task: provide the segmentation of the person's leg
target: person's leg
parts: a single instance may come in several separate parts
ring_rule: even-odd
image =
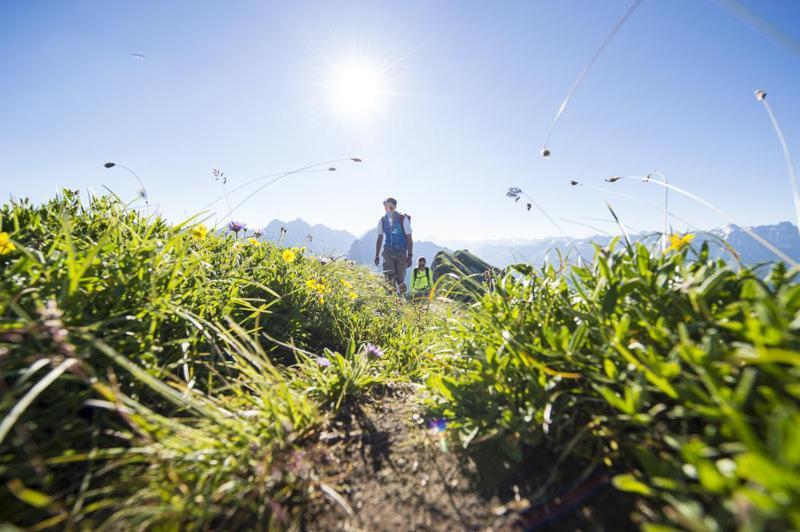
[[[393,289],[396,289],[396,280],[395,276],[396,270],[394,266],[393,253],[389,250],[383,250],[383,272],[387,282],[391,285]]]
[[[406,266],[406,261],[407,261],[405,252],[397,253],[396,260],[396,270],[395,274],[398,281],[399,287],[398,289],[399,293],[404,294],[406,291],[406,286],[405,282],[407,265]]]

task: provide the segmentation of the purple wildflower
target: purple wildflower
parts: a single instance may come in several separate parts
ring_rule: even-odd
[[[384,355],[384,351],[377,346],[371,343],[367,343],[364,347],[364,351],[368,356],[372,356],[376,358],[380,358]]]
[[[321,367],[327,367],[331,365],[331,361],[328,359],[324,357],[316,357],[315,360],[317,364]]]
[[[235,221],[231,221],[227,224],[227,228],[238,235],[238,232],[242,231],[247,229],[247,225],[242,222]]]
[[[447,423],[444,419],[435,419],[437,420],[432,420],[428,422],[428,428],[433,432],[441,433],[445,431]]]

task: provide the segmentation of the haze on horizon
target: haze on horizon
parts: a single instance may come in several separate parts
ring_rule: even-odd
[[[779,144],[754,90],[765,89],[793,153],[800,149],[800,56],[725,8],[731,2],[661,1],[644,1],[609,44],[574,95],[550,141],[551,157],[543,160],[538,153],[558,107],[573,82],[631,1],[522,2],[500,6],[479,3],[301,2],[286,4],[255,2],[101,3],[7,2],[0,5],[0,155],[4,198],[26,196],[41,202],[63,187],[103,193],[106,186],[125,199],[135,199],[138,182],[122,168],[103,168],[105,161],[115,161],[137,172],[158,210],[175,221],[195,213],[221,195],[256,177],[336,159],[346,160],[276,181],[236,208],[258,185],[246,187],[210,208],[216,220],[239,219],[257,228],[274,219],[301,219],[360,235],[376,223],[385,196],[397,197],[400,210],[411,213],[416,237],[436,241],[537,238],[558,235],[558,230],[536,209],[529,211],[504,195],[509,186],[522,187],[575,237],[596,234],[588,225],[612,231],[603,192],[568,185],[571,179],[638,198],[638,203],[616,195],[606,196],[625,223],[636,230],[660,229],[663,189],[635,182],[603,183],[611,175],[641,175],[658,168],[676,185],[713,201],[748,226],[795,219],[788,176]],[[764,3],[741,0],[741,4],[796,44],[800,39],[800,4],[787,0]],[[702,228],[719,227],[727,222],[694,203],[672,193],[669,209]]]

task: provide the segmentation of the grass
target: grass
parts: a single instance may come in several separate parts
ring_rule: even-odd
[[[0,257],[0,349],[2,353],[0,477],[3,504],[0,519],[22,527],[221,528],[284,526],[295,520],[300,503],[316,488],[308,456],[316,429],[348,401],[363,397],[387,379],[408,380],[424,370],[415,344],[404,343],[408,336],[418,334],[429,318],[412,306],[398,308],[373,273],[341,261],[322,261],[296,250],[215,233],[193,220],[175,226],[131,211],[111,197],[94,197],[84,206],[75,192],[68,192],[38,207],[24,201],[2,206],[0,223],[16,248]],[[311,371],[307,353],[322,353],[336,363]],[[383,347],[384,357],[366,360],[361,346],[369,341]]]
[[[26,528],[276,529],[296,526],[307,502],[332,491],[314,471],[327,450],[318,437],[326,422],[396,381],[424,382],[428,413],[452,448],[480,457],[501,457],[510,469],[535,460],[546,470],[538,497],[599,470],[613,475],[613,484],[636,502],[619,506],[623,521],[652,530],[778,530],[800,527],[800,293],[795,274],[779,263],[764,278],[755,270],[710,260],[707,247],[692,250],[689,238],[675,237],[666,253],[634,243],[597,248],[593,260],[580,266],[514,266],[492,275],[486,285],[466,264],[450,265],[437,282],[434,300],[423,305],[402,302],[367,268],[205,228],[197,219],[175,225],[131,211],[112,197],[95,197],[82,204],[76,193],[68,191],[39,207],[24,201],[3,205],[0,215],[0,301],[0,521]]]

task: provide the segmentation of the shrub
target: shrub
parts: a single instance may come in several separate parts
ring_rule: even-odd
[[[653,254],[642,244],[618,252],[613,244],[597,251],[592,265],[563,272],[547,266],[538,272],[527,266],[512,267],[466,316],[452,321],[438,349],[451,358],[449,373],[428,380],[437,395],[433,414],[447,419],[450,434],[466,445],[496,445],[517,461],[538,444],[561,454],[562,460],[604,464],[618,473],[613,482],[618,488],[638,494],[646,502],[638,519],[695,530],[800,528],[800,312],[800,286],[780,263],[762,280],[752,269],[730,269],[723,261],[710,261],[706,245],[690,260],[688,247],[680,246],[666,254]]]

